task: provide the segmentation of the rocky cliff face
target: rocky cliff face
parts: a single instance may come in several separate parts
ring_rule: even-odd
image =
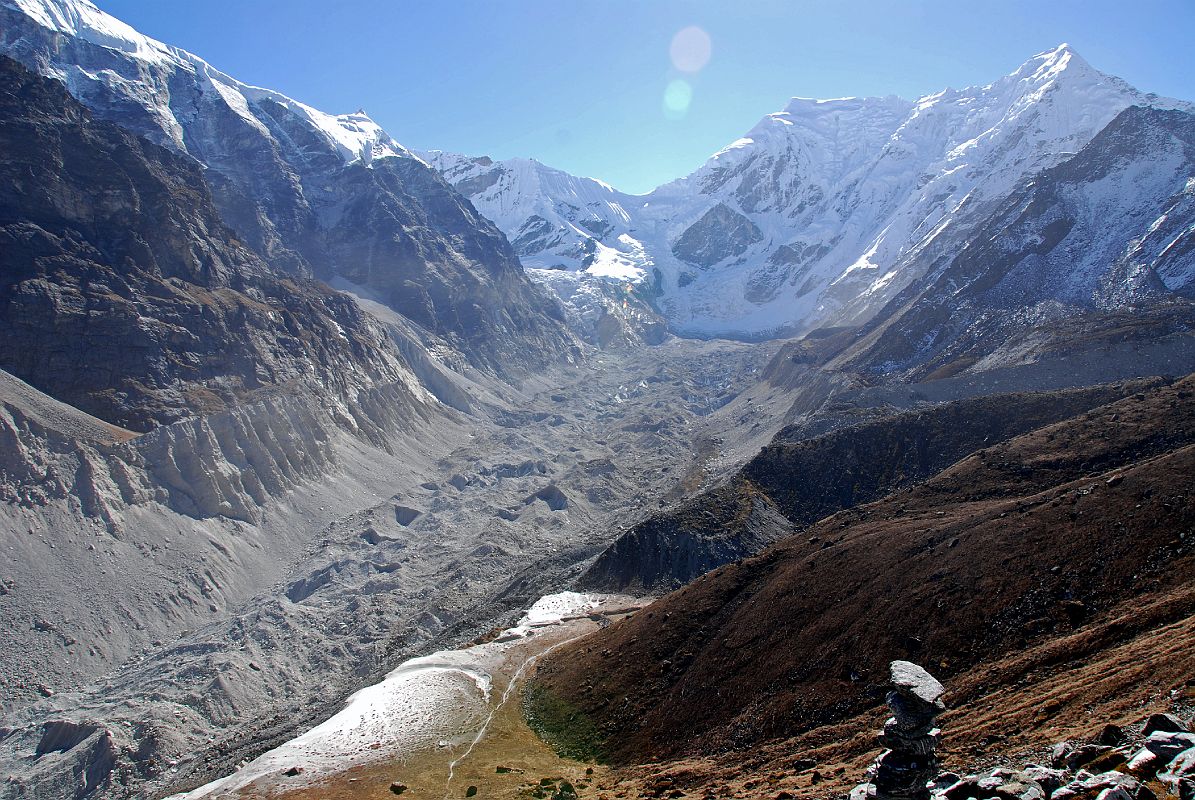
[[[407,373],[384,333],[348,298],[310,280],[276,275],[223,225],[196,163],[91,117],[57,82],[37,76],[10,59],[0,59],[0,275],[0,367],[48,394],[118,426],[140,431],[196,414],[212,413],[270,391],[305,392],[342,396],[404,378]]]
[[[432,336],[446,339],[478,368],[513,376],[575,355],[559,306],[529,283],[505,237],[433,171],[387,135],[363,113],[330,116],[277,93],[244,85],[193,55],[147,38],[83,0],[15,0],[0,5],[0,50],[40,73],[58,78],[94,115],[199,161],[204,167],[219,212],[246,245],[273,265],[297,276],[341,277],[356,285],[359,292],[386,302]]]
[[[680,260],[706,270],[721,262],[742,254],[752,245],[760,241],[762,237],[760,230],[748,219],[723,203],[719,203],[706,212],[699,220],[685,230],[672,246],[672,253]]]

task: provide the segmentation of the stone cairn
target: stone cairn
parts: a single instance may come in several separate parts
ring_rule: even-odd
[[[927,785],[938,775],[938,761],[936,751],[941,732],[935,725],[936,717],[946,709],[941,699],[944,686],[921,667],[910,662],[897,660],[890,663],[892,689],[885,700],[894,715],[887,720],[879,737],[880,744],[886,748],[869,770],[870,783],[860,784],[851,793],[851,800],[930,800],[930,790]]]

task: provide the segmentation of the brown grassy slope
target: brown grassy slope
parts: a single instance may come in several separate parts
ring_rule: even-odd
[[[972,455],[917,488],[823,520],[808,531],[740,564],[721,568],[625,621],[554,654],[540,668],[538,682],[592,720],[607,738],[609,756],[618,763],[743,747],[840,721],[877,704],[888,660],[913,657],[947,680],[976,665],[1057,637],[1131,597],[1189,585],[1195,572],[1195,508],[1190,495],[1195,466],[1195,377],[1142,393]]]
[[[1108,613],[1074,631],[975,667],[947,681],[948,712],[939,719],[944,732],[940,751],[944,768],[964,774],[999,765],[1049,762],[1045,752],[1058,741],[1095,739],[1105,724],[1129,725],[1154,712],[1174,710],[1176,701],[1188,707],[1195,694],[1195,586],[1128,599]],[[875,736],[888,712],[881,706],[833,725],[820,727],[793,737],[771,741],[750,749],[639,765],[602,774],[597,797],[662,797],[678,789],[689,795],[710,798],[774,798],[783,790],[799,798],[840,798],[861,780],[879,750]]]

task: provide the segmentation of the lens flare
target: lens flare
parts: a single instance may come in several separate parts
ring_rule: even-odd
[[[692,100],[693,90],[689,83],[679,78],[670,82],[665,89],[663,104],[665,115],[674,119],[678,119],[684,116],[687,112]]]
[[[711,56],[711,40],[708,34],[702,29],[696,26],[690,26],[681,30],[673,36],[670,48],[670,55],[673,66],[679,71],[687,73],[696,73],[706,66]]]

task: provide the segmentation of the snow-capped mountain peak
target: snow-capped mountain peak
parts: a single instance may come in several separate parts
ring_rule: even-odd
[[[1020,80],[1026,80],[1042,83],[1056,78],[1063,74],[1103,80],[1108,77],[1097,71],[1067,43],[1062,43],[1053,49],[1036,54],[1030,58],[1008,77]]]
[[[88,0],[5,0],[4,5],[21,11],[47,29],[119,51],[147,62],[169,61],[174,59],[176,50],[141,34],[123,22],[105,13]]]
[[[650,297],[676,331],[701,335],[757,336],[863,322],[965,242],[968,233],[1029,179],[1075,155],[1128,106],[1195,112],[1191,104],[1142,93],[1120,79],[1098,71],[1067,44],[1033,55],[1015,70],[985,85],[939,91],[912,101],[897,97],[791,98],[690,174],[643,195],[627,195],[596,179],[574,176],[530,159],[495,160],[434,151],[415,156],[362,112],[331,115],[273,91],[243,84],[191,54],[143,36],[84,0],[0,0],[0,49],[59,79],[95,113],[217,168],[250,163],[228,148],[253,150],[254,170],[236,177],[256,193],[292,193],[295,177],[279,164],[302,164],[309,174],[330,175],[337,167],[374,165],[387,158],[415,158],[436,169],[506,234],[525,267],[560,295],[577,296],[576,281],[598,281],[597,296],[614,297],[622,308],[629,293]],[[323,204],[304,193],[282,218],[300,220]],[[260,167],[277,178],[266,188],[256,171]],[[263,229],[258,238],[267,251],[274,235]],[[230,196],[229,214],[242,207]]]
[[[193,74],[205,94],[214,95],[246,123],[268,136],[268,122],[256,108],[263,100],[279,104],[305,120],[346,163],[358,161],[367,165],[378,159],[388,157],[411,157],[411,152],[393,139],[364,113],[329,115],[275,91],[243,83],[220,71],[196,55],[145,36],[86,0],[1,0],[0,7],[18,11],[41,28],[75,43],[85,42],[121,55],[129,60],[110,59],[98,70],[88,69],[90,59],[65,57],[45,66],[69,87],[75,96],[116,95],[121,102],[133,101],[143,106],[158,130],[138,131],[173,148],[189,152],[203,160],[189,145],[168,91],[159,93],[143,83],[143,73],[157,74],[165,86],[168,74],[180,71]],[[21,51],[20,32],[0,34],[2,45]]]
[[[498,162],[487,157],[473,158],[442,151],[427,151],[417,155],[440,172],[506,233],[528,268],[586,269],[603,262],[601,242],[613,241],[628,231],[635,199],[596,179],[573,176],[532,159],[514,158]],[[622,278],[642,279],[644,272],[639,267],[633,276],[625,269],[617,270]],[[622,266],[632,269],[628,261]]]
[[[768,115],[692,173],[642,196],[627,196],[603,187],[600,199],[578,191],[584,181],[537,164],[533,177],[515,163],[441,156],[433,162],[514,240],[525,263],[534,266],[557,266],[588,273],[594,252],[632,259],[658,290],[657,304],[676,330],[706,335],[758,335],[864,321],[925,271],[935,258],[1028,178],[1078,152],[1122,111],[1132,105],[1193,110],[1189,103],[1156,98],[1094,68],[1067,44],[1032,56],[1010,73],[986,85],[937,92],[912,101],[897,97],[791,98],[782,110]]]

